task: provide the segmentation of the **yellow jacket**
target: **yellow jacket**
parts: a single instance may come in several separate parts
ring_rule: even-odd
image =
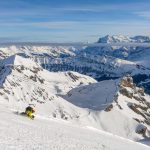
[[[33,114],[32,111],[28,110],[24,113],[26,113],[28,117],[32,119],[33,118]]]

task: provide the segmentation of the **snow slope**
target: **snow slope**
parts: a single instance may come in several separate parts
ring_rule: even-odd
[[[63,118],[70,118],[73,116],[78,116],[78,110],[74,111],[75,107],[60,97],[62,95],[64,95],[73,88],[97,82],[93,78],[74,72],[50,72],[41,68],[39,65],[29,59],[16,55],[15,55],[6,59],[1,62],[0,81],[0,97],[3,102],[11,108],[20,110],[24,110],[27,105],[31,104],[36,106],[37,110],[40,114],[44,114],[48,116],[53,116]]]
[[[0,119],[1,117],[0,126],[0,149],[7,150],[14,150],[18,149],[19,150],[23,149],[28,150],[34,149],[38,150],[42,149],[43,150],[51,150],[49,149],[56,150],[98,150],[127,150],[125,149],[132,150],[134,149],[139,150],[149,150],[150,148],[148,146],[138,143],[116,136],[112,134],[108,133],[89,127],[85,128],[79,126],[75,126],[67,122],[63,122],[59,120],[52,120],[47,118],[43,118],[38,115],[34,121],[28,118],[17,115],[5,107],[0,105]]]
[[[39,115],[43,117],[54,118],[65,120],[67,120],[75,124],[82,126],[91,126],[98,129],[109,132],[113,133],[113,134],[137,141],[143,139],[147,136],[150,136],[149,123],[150,118],[148,114],[150,110],[150,100],[149,96],[145,94],[141,88],[137,88],[133,83],[132,79],[129,78],[129,84],[128,82],[128,78],[123,79],[128,86],[121,84],[122,80],[108,80],[98,83],[93,78],[74,72],[50,72],[41,68],[39,65],[32,61],[28,58],[24,58],[18,55],[14,55],[6,59],[1,62],[0,73],[0,103],[4,106],[19,111],[24,111],[25,107],[29,105],[33,105],[36,109],[37,116]]]
[[[95,83],[90,85],[73,89],[65,96],[65,99],[77,106],[83,108],[87,108],[91,110],[88,117],[91,119],[90,124],[95,127],[115,134],[124,137],[135,140],[139,140],[146,137],[146,136],[150,137],[150,118],[149,114],[150,108],[150,96],[145,94],[144,95],[143,89],[136,87],[133,83],[132,78],[128,77],[125,77],[121,80],[113,80],[103,81],[99,83]],[[86,123],[86,118],[85,121]]]
[[[34,68],[40,68],[40,65],[39,65],[35,62],[30,59],[27,59],[18,55],[13,55],[1,61],[1,66],[23,66],[27,68],[33,69]]]
[[[112,103],[113,98],[115,94],[116,94],[118,89],[117,86],[119,81],[117,80],[110,80],[106,81],[103,81],[99,83],[92,84],[88,86],[81,87],[75,88],[68,92],[67,95],[63,98],[68,99],[68,101],[80,107],[87,108],[95,110],[101,110],[105,109],[106,106],[110,103]]]

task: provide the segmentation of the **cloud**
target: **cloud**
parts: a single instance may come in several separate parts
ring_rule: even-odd
[[[17,40],[20,41],[31,41],[40,41],[61,42],[70,42],[68,41],[77,42],[85,42],[89,41],[90,42],[96,42],[100,35],[101,36],[109,34],[112,35],[116,34],[130,35],[134,36],[135,35],[149,35],[150,33],[150,27],[148,23],[146,22],[141,22],[135,21],[133,20],[132,22],[128,22],[110,21],[100,22],[102,21],[90,22],[86,21],[80,22],[76,21],[65,21],[57,22],[59,21],[51,22],[41,22],[33,23],[35,22],[22,23],[18,23],[12,24],[14,23],[3,24],[3,25],[9,32],[4,31],[4,35],[8,37],[10,36],[19,37],[23,37]],[[1,27],[2,23],[1,25],[0,23],[0,29]],[[0,32],[1,34],[2,36],[2,32]]]
[[[9,5],[9,9],[2,6],[0,1],[0,34],[2,35],[16,37],[14,36],[21,37],[25,40],[51,40],[49,41],[55,40],[57,43],[57,39],[61,39],[66,41],[70,40],[81,41],[90,40],[96,41],[100,35],[111,34],[124,34],[128,35],[129,34],[133,35],[142,34],[150,34],[150,22],[138,17],[142,17],[150,20],[150,11],[145,11],[150,9],[150,3],[146,3],[142,2],[142,3],[131,2],[108,4],[107,3],[90,5],[88,3],[80,5],[76,3],[76,5],[59,5],[54,7],[49,5],[39,5],[35,4],[36,6],[30,5],[29,0],[27,4],[21,3],[21,0],[16,0],[18,1],[17,5],[21,6],[19,8],[13,4],[13,7],[8,3],[2,5]]]
[[[127,21],[57,21],[39,22],[10,22],[2,22],[0,23],[0,27],[31,27],[35,28],[35,27],[39,28],[52,29],[73,29],[73,30],[81,28],[85,29],[85,30],[89,28],[93,29],[95,27],[104,26],[135,26],[149,26],[149,24],[150,22],[142,22],[137,20],[133,20],[129,22]],[[91,28],[92,26],[93,28]]]
[[[146,19],[150,19],[150,11],[141,11],[140,12],[136,12],[133,14],[139,15],[137,16],[142,17]]]
[[[44,16],[50,16],[51,14],[54,16],[57,14],[67,13],[74,12],[74,13],[85,12],[98,13],[102,12],[121,11],[134,11],[149,10],[150,6],[150,3],[139,2],[123,3],[117,4],[119,3],[109,4],[102,4],[100,3],[96,5],[97,4],[89,5],[88,3],[83,5],[79,5],[77,2],[76,5],[64,6],[66,5],[62,6],[58,4],[58,5],[53,7],[53,6],[47,4],[47,5],[35,5],[29,3],[25,3],[25,1],[23,1],[15,0],[19,6],[17,7],[13,4],[12,4],[7,2],[4,6],[2,5],[1,7],[1,3],[3,4],[1,1],[0,4],[0,16],[36,16],[38,17],[39,15]],[[9,7],[5,7],[5,5],[9,5]]]

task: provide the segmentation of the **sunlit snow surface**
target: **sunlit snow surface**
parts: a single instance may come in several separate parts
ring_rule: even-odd
[[[0,115],[1,119],[0,124],[0,146],[4,149],[57,149],[72,149],[79,150],[81,149],[90,150],[98,149],[107,150],[134,149],[145,150],[149,148],[123,138],[135,140],[140,140],[144,138],[135,132],[139,124],[134,118],[143,119],[143,117],[135,113],[126,105],[131,102],[139,104],[139,102],[134,99],[128,98],[120,94],[118,96],[118,102],[123,109],[119,109],[115,102],[112,111],[108,112],[103,110],[110,104],[113,103],[114,96],[118,90],[118,83],[120,79],[116,80],[109,80],[98,82],[92,78],[75,72],[50,72],[42,68],[30,59],[29,59],[16,55],[2,61],[2,65],[0,77],[1,84],[0,93],[1,91],[0,100]],[[32,102],[36,107],[36,116],[34,121],[22,116],[16,114],[15,111],[24,111],[25,107]],[[150,97],[146,95],[143,97],[148,101],[150,101]],[[44,83],[41,83],[40,79],[44,79]],[[129,87],[129,91],[133,91]]]
[[[16,114],[11,110],[5,107],[0,106],[0,119],[1,117],[0,126],[0,149],[5,150],[36,150],[91,150],[135,150],[133,149],[140,150],[149,150],[150,148],[144,145],[116,136],[112,134],[89,127],[76,126],[64,121],[50,119],[39,116],[37,116],[35,120],[30,120],[29,118],[21,116]]]

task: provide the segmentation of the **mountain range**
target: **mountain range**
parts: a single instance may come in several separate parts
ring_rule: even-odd
[[[90,129],[94,130],[96,132],[103,132],[99,135],[96,135],[97,138],[105,137],[104,141],[105,145],[101,145],[101,149],[104,150],[107,146],[106,141],[112,136],[114,136],[116,141],[130,143],[129,141],[125,141],[125,139],[143,143],[149,145],[150,129],[150,72],[149,63],[150,53],[148,47],[140,46],[129,46],[123,47],[120,42],[120,46],[113,46],[109,45],[103,46],[90,46],[84,47],[62,46],[52,47],[54,46],[20,45],[4,46],[0,47],[0,90],[1,108],[8,118],[25,110],[28,105],[35,107],[36,111],[35,118],[37,118],[37,124],[43,128],[43,126],[40,122],[42,119],[47,125],[46,120],[53,122],[59,120],[59,122],[69,122],[71,126],[75,126],[75,131],[77,130],[81,132],[81,129],[77,129],[76,127]],[[72,139],[75,133],[70,133],[70,129],[69,134]],[[28,121],[21,119],[26,124],[30,124]],[[141,149],[149,148],[141,145]],[[94,149],[92,145],[89,145],[90,149]],[[148,38],[139,36],[139,38],[146,39]],[[106,148],[111,150],[116,147]],[[1,114],[1,117],[5,119],[4,115]],[[5,128],[3,123],[1,128]],[[61,133],[63,137],[66,133]],[[7,108],[6,112],[2,109]],[[66,125],[61,125],[65,128],[66,128]],[[40,133],[40,137],[42,138],[42,133]],[[129,150],[133,147],[130,145]],[[126,149],[125,145],[122,149]],[[86,134],[89,133],[86,129]],[[121,145],[120,144],[118,148],[119,150]],[[118,36],[117,39],[122,37]],[[15,124],[17,125],[18,120]]]
[[[99,82],[92,78],[78,73],[69,71],[67,72],[50,72],[44,69],[39,65],[35,62],[28,58],[23,57],[18,55],[13,55],[1,61],[0,86],[0,97],[2,105],[8,107],[13,110],[18,111],[24,110],[27,105],[33,106],[37,109],[36,113],[41,116],[66,120],[78,125],[83,126],[89,126],[126,138],[133,140],[138,141],[150,136],[150,118],[148,113],[150,110],[150,96],[145,93],[143,88],[139,88],[134,84],[131,76],[126,76],[122,78],[113,80],[107,80]]]
[[[150,43],[150,37],[148,36],[140,36],[142,35],[132,37],[121,35],[117,35],[109,36],[111,35],[107,35],[104,37],[99,38],[98,43],[129,43],[129,42],[133,43],[131,42],[136,43]]]
[[[61,46],[41,45],[43,46],[30,44],[26,45],[19,44],[21,45],[4,46],[0,47],[0,56],[2,59],[15,54],[28,58],[30,58],[39,64],[45,69],[49,71],[55,71],[53,72],[62,71],[73,71],[90,76],[98,81],[102,81],[108,79],[116,79],[128,74],[130,74],[133,78],[135,83],[139,86],[143,86],[146,92],[150,94],[150,89],[148,85],[150,85],[150,64],[149,60],[150,56],[150,48],[146,46],[132,45],[128,46],[128,44],[123,46],[121,43],[115,46],[109,44],[97,46]],[[113,39],[117,39],[122,37],[122,43],[125,36],[106,36],[105,39],[108,37],[113,37]],[[137,37],[141,37],[141,39],[148,39],[148,37],[142,36],[135,36]]]

